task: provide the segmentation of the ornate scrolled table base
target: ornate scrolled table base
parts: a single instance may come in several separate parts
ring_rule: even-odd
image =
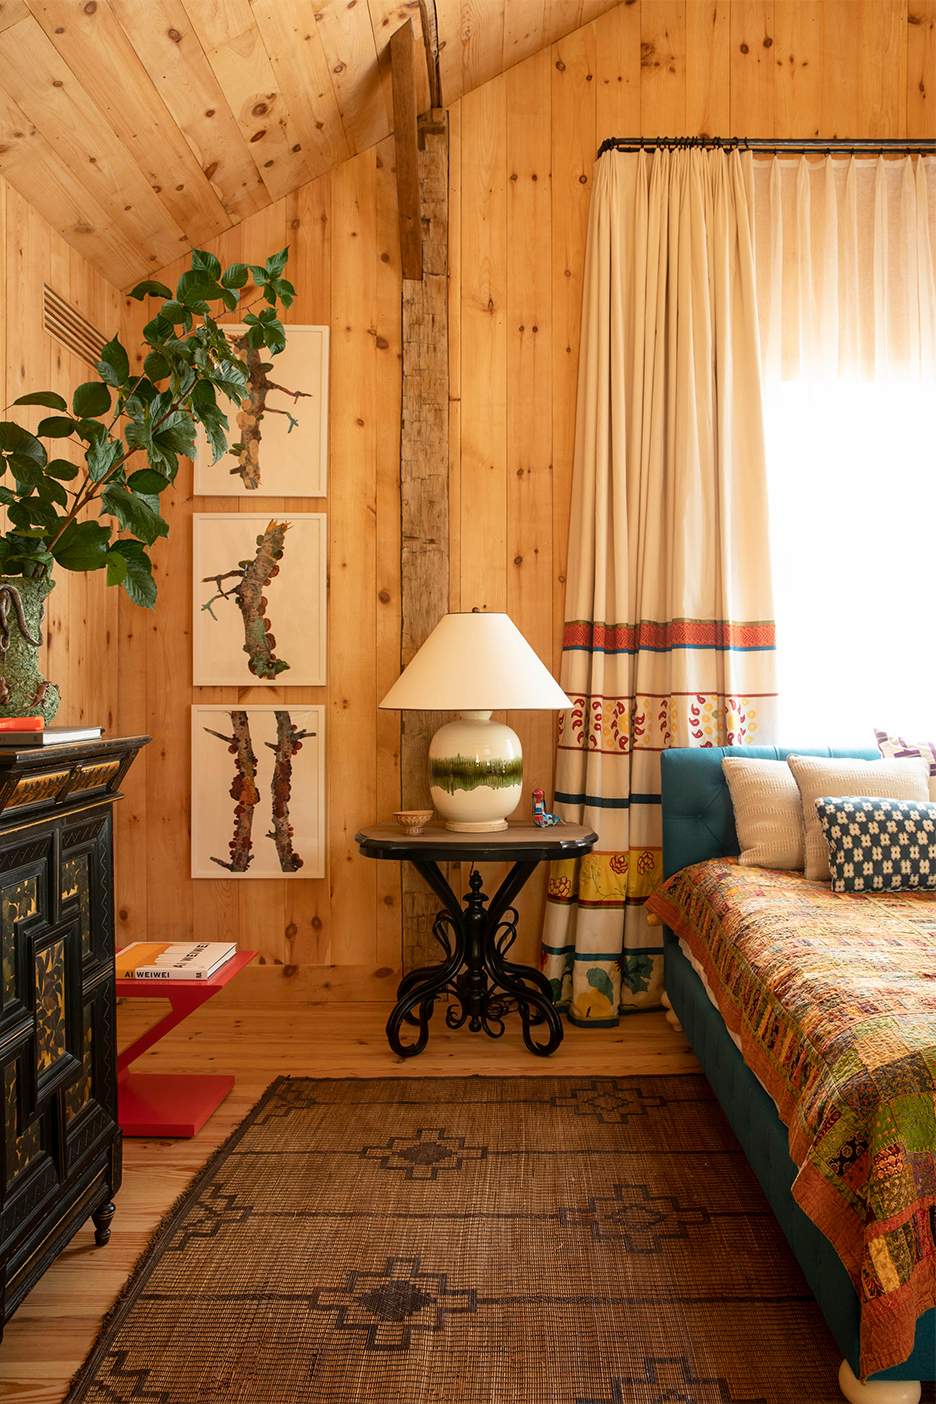
[[[445,955],[440,964],[421,967],[406,974],[398,987],[396,1004],[386,1025],[390,1047],[402,1058],[422,1053],[428,1040],[430,1018],[437,998],[450,997],[445,1023],[452,1030],[464,1025],[495,1038],[504,1035],[506,1015],[519,1011],[525,1046],[534,1054],[547,1057],[559,1047],[565,1030],[553,1002],[550,983],[538,970],[509,961],[506,956],[516,938],[517,914],[513,902],[540,861],[579,856],[590,851],[598,835],[582,826],[564,825],[542,830],[531,824],[512,825],[505,831],[467,835],[448,831],[440,824],[429,825],[420,836],[405,836],[394,824],[378,824],[355,835],[361,853],[374,858],[406,859],[417,869],[443,903],[432,930]],[[482,890],[482,875],[472,867],[463,908],[438,864],[467,860],[471,863],[512,861],[513,865],[492,900]],[[400,1036],[407,1025],[419,1029],[414,1042],[404,1043]],[[530,1030],[535,1027],[543,1036],[536,1039]]]

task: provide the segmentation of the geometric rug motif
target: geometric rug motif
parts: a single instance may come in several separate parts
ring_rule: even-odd
[[[798,1404],[839,1404],[837,1348],[720,1108],[702,1076],[605,1078],[278,1079],[206,1167],[159,1230],[73,1386],[67,1404]]]

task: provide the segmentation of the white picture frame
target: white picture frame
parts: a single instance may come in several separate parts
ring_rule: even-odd
[[[193,686],[281,687],[325,685],[326,675],[327,516],[323,513],[235,513],[193,513]],[[248,563],[239,583],[238,574],[244,561]],[[239,594],[242,582],[249,588]]]
[[[261,364],[273,365],[267,376],[287,392],[301,392],[301,399],[279,389],[271,390],[259,427],[254,458],[250,449],[224,455],[216,464],[204,431],[198,430],[194,463],[194,494],[228,497],[326,497],[327,485],[329,328],[325,326],[285,324],[286,348],[274,357],[263,347]],[[229,444],[245,443],[236,406],[222,397],[218,400],[229,420]],[[249,331],[245,324],[221,324],[231,340]],[[247,359],[243,351],[237,351],[241,360]],[[289,415],[299,422],[291,426]],[[241,414],[249,407],[245,400]]]
[[[215,703],[192,706],[192,774],[191,851],[193,879],[239,880],[265,878],[323,878],[326,874],[325,785],[325,706],[308,704],[256,704],[225,706]],[[233,780],[242,779],[244,766],[252,772],[252,803],[238,814],[239,800],[231,794]],[[273,786],[279,774],[280,809],[275,812]],[[244,740],[255,762],[244,761]]]

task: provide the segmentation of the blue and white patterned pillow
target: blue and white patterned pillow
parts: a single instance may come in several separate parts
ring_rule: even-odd
[[[816,811],[829,847],[829,862],[834,892],[883,892],[936,889],[936,803],[859,797],[823,798],[815,800]]]

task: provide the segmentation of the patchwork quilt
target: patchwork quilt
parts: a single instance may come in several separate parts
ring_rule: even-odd
[[[936,894],[833,893],[827,883],[806,880],[800,873],[740,867],[735,859],[718,858],[681,870],[646,902],[685,941],[702,966],[728,1028],[739,1037],[744,1058],[772,1096],[789,1131],[790,1152],[799,1172],[792,1191],[797,1201],[833,1244],[850,1274],[861,1301],[861,1377],[901,1363],[913,1349],[915,1319],[936,1303]]]

